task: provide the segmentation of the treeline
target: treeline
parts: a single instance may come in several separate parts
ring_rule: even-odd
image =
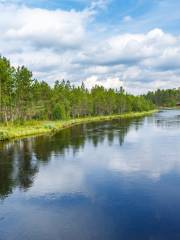
[[[15,68],[11,64],[9,60],[0,56],[0,122],[6,122],[11,121],[37,119],[41,120],[50,119],[55,120],[80,117],[91,116],[118,114],[134,111],[145,111],[155,108],[151,101],[143,96],[134,96],[124,92],[123,87],[117,90],[109,89],[108,90],[101,86],[95,86],[90,90],[86,89],[83,83],[77,88],[68,81],[56,81],[53,87],[49,86],[46,82],[42,81],[41,82],[34,79],[31,71],[30,71],[24,66]]]
[[[175,107],[176,105],[180,105],[180,88],[176,89],[172,89],[162,90],[158,89],[157,91],[153,92],[148,92],[148,94],[143,96],[150,101],[157,106],[164,107]]]

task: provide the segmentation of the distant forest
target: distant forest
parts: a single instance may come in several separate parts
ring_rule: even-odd
[[[33,78],[32,72],[23,66],[17,68],[13,67],[8,59],[0,56],[0,122],[17,121],[21,121],[34,119],[41,120],[57,120],[89,116],[95,116],[116,114],[120,114],[130,112],[134,112],[147,111],[155,108],[155,105],[161,106],[162,105],[176,105],[176,101],[180,101],[180,90],[174,90],[158,91],[154,93],[150,92],[144,96],[134,96],[125,92],[123,88],[117,89],[106,89],[102,86],[95,86],[90,90],[86,89],[85,85],[77,86],[72,85],[69,81],[56,81],[53,87],[44,81],[39,81]]]
[[[172,89],[162,90],[158,89],[157,91],[153,92],[148,92],[148,94],[144,95],[145,98],[150,101],[154,104],[159,107],[175,107],[176,105],[180,106],[180,88],[176,89]]]

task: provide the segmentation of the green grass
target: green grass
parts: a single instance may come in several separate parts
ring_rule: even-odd
[[[102,116],[92,117],[80,118],[62,121],[28,121],[22,124],[16,124],[10,123],[6,126],[2,124],[0,126],[0,141],[2,141],[30,136],[52,133],[77,124],[92,122],[105,121],[115,119],[121,119],[132,118],[141,117],[152,114],[158,110],[151,110],[153,111],[143,112],[135,112],[118,115]]]

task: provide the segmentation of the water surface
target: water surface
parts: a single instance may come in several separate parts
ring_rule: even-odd
[[[66,129],[53,136],[43,136],[8,142],[0,145],[0,240],[78,240],[147,240],[172,240],[180,239],[180,110],[161,111],[149,117],[130,120],[115,120],[108,122],[85,124]]]

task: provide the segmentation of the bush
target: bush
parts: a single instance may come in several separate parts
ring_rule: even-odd
[[[7,140],[9,139],[8,133],[5,131],[0,131],[0,141]]]

